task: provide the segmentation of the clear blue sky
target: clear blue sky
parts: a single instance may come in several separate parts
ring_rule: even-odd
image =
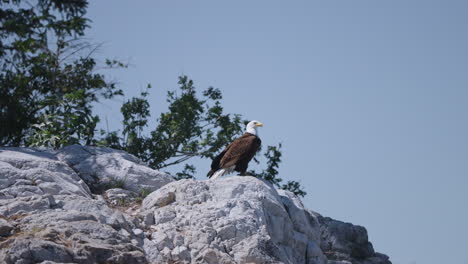
[[[468,264],[468,1],[393,0],[315,1],[92,1],[88,15],[93,21],[88,37],[95,42],[105,42],[99,56],[126,59],[132,64],[129,70],[110,72],[128,96],[136,95],[149,83],[153,84],[150,98],[154,115],[165,108],[164,97],[167,90],[176,89],[177,75],[188,74],[200,90],[212,86],[220,88],[224,95],[224,106],[228,112],[240,113],[249,119],[257,119],[266,124],[260,134],[265,145],[284,142],[284,161],[279,169],[282,178],[300,181],[309,194],[303,200],[306,206],[327,216],[365,226],[375,249],[389,255],[394,264]],[[103,118],[107,116],[111,128],[118,129],[120,118],[118,101],[101,103],[96,109]],[[209,160],[197,161],[202,180],[209,165]]]

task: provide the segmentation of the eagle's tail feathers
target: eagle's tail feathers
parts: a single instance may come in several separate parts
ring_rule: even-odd
[[[226,174],[227,170],[225,169],[221,169],[217,171],[209,178],[212,180],[214,180],[221,176],[224,176],[222,175]]]

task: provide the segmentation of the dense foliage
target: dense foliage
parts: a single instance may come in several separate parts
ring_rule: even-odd
[[[220,101],[222,97],[219,89],[209,88],[203,92],[203,97],[199,99],[192,80],[185,76],[180,76],[179,81],[180,87],[178,91],[171,91],[167,93],[168,111],[160,114],[156,128],[150,132],[150,136],[145,138],[142,134],[143,128],[147,125],[149,114],[149,104],[146,99],[148,92],[142,93],[140,98],[133,98],[124,103],[121,110],[124,117],[123,128],[124,141],[122,143],[109,141],[110,144],[118,145],[147,162],[150,166],[159,169],[183,162],[193,157],[211,158],[238,135],[243,132],[244,127],[239,115],[224,114]]]
[[[92,111],[92,105],[100,99],[108,99],[124,93],[116,87],[115,83],[107,81],[104,75],[97,72],[97,63],[92,54],[97,47],[81,40],[90,21],[84,17],[88,3],[84,0],[40,0],[34,1],[2,0],[0,7],[0,145],[15,146],[41,146],[57,148],[72,144],[100,145],[124,150],[135,155],[149,164],[152,168],[161,169],[178,164],[183,164],[183,170],[175,174],[177,178],[191,178],[196,172],[195,166],[186,162],[193,157],[211,159],[244,130],[245,122],[240,115],[225,113],[221,104],[222,94],[220,90],[210,87],[198,95],[192,80],[185,76],[179,77],[179,89],[167,93],[168,110],[159,115],[155,128],[146,133],[150,114],[150,105],[147,99],[150,87],[138,97],[127,100],[122,106],[123,126],[121,131],[101,131],[100,135],[96,135],[96,127],[100,120]],[[281,185],[282,179],[278,178],[278,168],[281,161],[281,145],[268,147],[264,155],[267,160],[267,168],[259,173],[252,171],[250,173],[281,188],[290,190],[299,195],[305,195],[298,182],[291,182]],[[105,67],[126,67],[121,62],[106,60]]]
[[[0,3],[0,95],[0,145],[25,145],[56,147],[75,143],[92,144],[96,125],[99,121],[98,116],[92,114],[92,103],[97,101],[100,97],[109,98],[122,93],[113,83],[107,82],[102,74],[95,73],[96,61],[91,56],[95,47],[81,40],[89,21],[84,17],[88,1],[84,0],[65,1],[61,0],[39,0],[33,5],[25,1],[5,0]],[[108,61],[110,67],[116,62]]]
[[[127,100],[120,109],[124,118],[122,131],[123,137],[119,137],[119,133],[115,131],[110,133],[102,132],[105,136],[100,144],[126,150],[140,158],[154,168],[161,169],[175,164],[184,163],[184,169],[176,174],[178,179],[187,178],[192,178],[196,171],[195,165],[185,163],[193,157],[206,158],[212,158],[237,137],[243,133],[247,120],[243,120],[240,115],[225,113],[221,104],[222,94],[220,90],[212,87],[204,90],[200,99],[193,82],[186,76],[179,76],[179,90],[167,92],[168,111],[160,114],[155,129],[145,135],[144,131],[150,117],[149,104],[147,100],[148,90],[142,92],[140,97]],[[281,159],[281,143],[277,146],[268,146],[264,156],[267,161],[267,168],[260,172],[250,170],[248,174],[265,180],[280,188],[292,191],[298,195],[305,196],[306,192],[302,190],[299,183],[294,181],[289,181],[285,184],[279,184],[283,181],[278,176],[278,170]]]

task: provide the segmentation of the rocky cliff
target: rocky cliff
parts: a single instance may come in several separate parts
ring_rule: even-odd
[[[55,151],[21,148],[0,148],[0,263],[162,263],[299,263],[322,264],[390,264],[388,257],[375,251],[368,240],[366,228],[325,217],[304,207],[299,198],[293,194],[282,190],[277,190],[267,183],[252,177],[227,177],[212,181],[206,180],[188,180],[174,181],[169,175],[150,169],[133,156],[127,153],[107,148],[85,147],[74,145]]]

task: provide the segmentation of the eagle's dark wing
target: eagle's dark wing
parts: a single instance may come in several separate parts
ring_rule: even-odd
[[[214,173],[215,172],[220,169],[220,162],[223,157],[227,151],[233,143],[231,143],[219,154],[214,158],[211,164],[211,169],[206,176],[211,177]]]
[[[227,149],[220,162],[220,168],[228,168],[234,165],[236,165],[240,162],[244,162],[247,164],[252,159],[259,147],[261,142],[257,136],[247,133],[246,132],[243,136],[235,140]]]
[[[240,175],[246,175],[247,168],[249,163],[256,153],[260,148],[261,144],[261,142],[260,138],[256,137],[255,138],[250,146],[250,150],[243,155],[241,159],[236,163],[235,171],[241,172],[240,173]]]
[[[253,157],[259,148],[261,144],[261,140],[256,136],[249,133],[245,133],[239,138],[235,140],[229,145],[218,155],[214,158],[211,165],[211,169],[206,176],[210,177],[218,170],[224,168],[228,168],[236,164],[235,170],[240,172],[245,173],[247,166],[249,162]]]

